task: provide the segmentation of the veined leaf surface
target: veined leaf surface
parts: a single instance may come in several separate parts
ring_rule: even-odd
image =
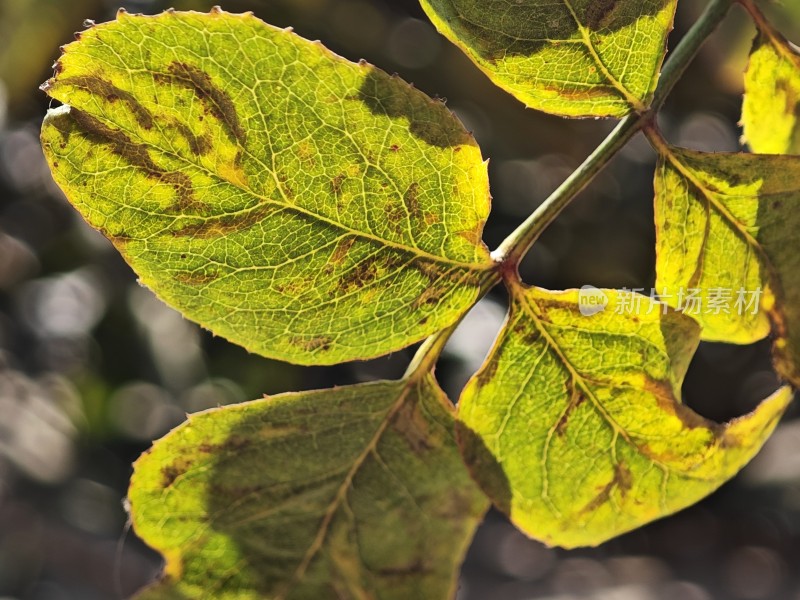
[[[215,10],[210,14],[169,12],[153,17],[120,14],[116,21],[91,28],[67,48],[45,90],[66,105],[49,112],[41,135],[55,179],[85,218],[111,239],[142,280],[164,300],[215,333],[265,356],[306,364],[326,364],[374,357],[404,347],[455,322],[477,298],[480,281],[493,264],[480,238],[489,207],[488,174],[474,139],[444,105],[366,63],[353,64],[290,32],[271,27],[251,15],[235,15]]]
[[[655,180],[656,198],[657,270],[656,289],[667,303],[690,314],[702,324],[702,339],[745,344],[764,338],[772,328],[775,338],[774,353],[779,374],[796,385],[800,382],[800,255],[797,251],[798,210],[800,206],[800,157],[741,154],[711,154],[679,149],[658,142],[660,154]],[[690,311],[686,299],[692,289],[700,301]]]
[[[765,401],[754,413],[723,426],[707,421],[680,402],[680,386],[699,339],[699,326],[691,319],[643,296],[627,294],[641,306],[637,311],[619,313],[623,292],[602,290],[609,302],[605,310],[588,317],[579,311],[579,291],[556,293],[512,283],[510,316],[483,368],[469,383],[460,399],[457,429],[460,447],[475,478],[503,512],[526,533],[548,544],[569,547],[595,545],[697,502],[735,474],[761,447],[791,399],[790,388],[784,388]]]
[[[672,26],[677,0],[463,0],[421,0],[421,4],[439,31],[459,47],[498,85],[532,108],[559,115],[574,117],[617,117],[647,108],[654,92],[666,50],[666,38]]]
[[[458,567],[488,502],[469,476],[454,441],[452,407],[430,374],[396,382],[380,382],[321,391],[283,395],[197,414],[161,440],[137,462],[129,494],[133,524],[139,536],[167,557],[165,580],[141,594],[141,599],[297,600],[337,598],[442,599],[453,597]]]
[[[761,20],[759,34],[756,38],[745,77],[745,91],[742,118],[745,139],[754,152],[768,154],[800,154],[800,54],[797,47],[786,40],[765,20]]]

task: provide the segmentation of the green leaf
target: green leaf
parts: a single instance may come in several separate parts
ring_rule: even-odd
[[[397,382],[379,382],[322,391],[288,394],[198,414],[161,440],[136,463],[129,495],[135,532],[167,558],[165,581],[142,594],[146,599],[187,598],[296,600],[333,598],[436,599],[453,596],[459,563],[488,503],[468,475],[454,442],[452,407],[430,374]]]
[[[786,387],[765,401],[756,412],[723,426],[708,421],[680,403],[680,385],[698,342],[699,328],[693,320],[639,295],[602,289],[609,303],[605,310],[588,317],[579,312],[579,291],[556,293],[512,283],[510,316],[486,363],[465,389],[459,404],[458,439],[474,477],[503,512],[526,533],[548,544],[570,547],[595,545],[692,504],[719,487],[752,458],[773,429],[792,396]],[[618,312],[628,299],[640,302],[641,309],[630,313]]]
[[[141,278],[159,297],[211,331],[262,355],[303,364],[326,364],[378,356],[409,345],[455,322],[477,299],[480,282],[493,265],[480,237],[489,208],[487,169],[474,140],[444,105],[366,63],[353,64],[290,32],[271,27],[251,15],[234,15],[215,10],[210,14],[169,12],[155,17],[121,14],[116,21],[87,29],[58,61],[56,77],[44,85],[49,95],[67,105],[49,112],[41,135],[55,179],[84,217],[109,237]]]
[[[421,4],[439,31],[462,49],[495,83],[532,108],[559,115],[574,117],[616,117],[646,109],[655,90],[666,49],[666,38],[672,26],[677,0],[671,0],[482,0],[421,0]]]
[[[754,152],[769,154],[800,154],[800,55],[796,46],[792,45],[766,22],[762,21],[759,34],[756,38],[745,77],[745,91],[742,118],[744,137]]]
[[[800,383],[800,256],[796,244],[800,203],[800,157],[741,154],[710,154],[675,148],[658,142],[660,155],[655,180],[656,200],[657,268],[656,287],[665,302],[689,314],[702,323],[702,339],[747,344],[763,338],[773,329],[776,367],[782,376],[796,385]],[[695,292],[700,302],[691,303],[685,298]]]

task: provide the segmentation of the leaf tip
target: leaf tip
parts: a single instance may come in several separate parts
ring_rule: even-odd
[[[120,7],[117,11],[116,16],[117,20],[127,16],[128,12],[124,7]]]
[[[96,24],[94,20],[90,19],[85,19],[83,22],[83,26],[86,28],[90,28],[95,26]]]
[[[223,13],[221,6],[217,5],[213,6],[212,6],[209,12],[213,15],[219,15]]]

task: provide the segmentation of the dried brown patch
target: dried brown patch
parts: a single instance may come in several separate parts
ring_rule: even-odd
[[[355,237],[348,237],[339,241],[329,261],[329,263],[336,265],[340,264],[345,260],[356,241]]]
[[[325,351],[329,350],[334,342],[333,338],[326,336],[317,336],[309,338],[296,337],[291,340],[292,344],[308,352]]]
[[[586,24],[590,29],[595,30],[601,29],[607,27],[613,18],[613,13],[618,4],[618,0],[594,0],[588,3],[585,15]]]
[[[405,193],[403,199],[406,209],[411,216],[416,219],[420,218],[421,214],[419,198],[419,193],[420,187],[418,183],[414,182],[409,187]]]
[[[175,275],[174,279],[180,283],[193,286],[199,286],[208,284],[218,279],[220,274],[211,272],[203,273],[204,272],[196,273],[182,272]]]
[[[154,121],[152,114],[144,107],[134,95],[127,91],[120,89],[110,82],[95,75],[85,75],[64,79],[61,83],[73,86],[84,90],[94,95],[100,96],[110,103],[114,103],[120,101],[127,105],[140,127],[149,130],[153,127]]]
[[[180,213],[202,210],[206,206],[195,198],[191,180],[185,173],[177,172],[169,172],[161,168],[154,162],[145,146],[135,142],[122,131],[109,127],[93,116],[85,112],[73,108],[70,114],[86,138],[96,143],[109,146],[113,153],[141,171],[149,178],[168,184],[175,189],[177,196],[176,208]]]
[[[209,218],[202,221],[189,224],[173,232],[173,236],[184,237],[182,236],[205,238],[221,237],[251,228],[266,219],[275,209],[273,205],[263,204],[242,214],[238,214]]]
[[[365,287],[377,279],[378,274],[377,260],[373,258],[363,260],[352,269],[343,275],[340,282],[340,289],[346,293]]]
[[[602,488],[594,499],[591,501],[581,510],[581,514],[592,512],[596,510],[609,501],[612,493],[615,489],[619,489],[621,495],[624,497],[631,488],[633,483],[633,477],[631,472],[623,462],[614,465],[614,473],[611,481]]]
[[[156,81],[167,79],[178,83],[195,91],[198,97],[207,106],[209,110],[225,127],[231,141],[245,146],[247,138],[246,133],[240,122],[236,107],[229,95],[213,83],[209,74],[195,66],[182,62],[171,62],[168,75],[161,74],[156,77]]]
[[[576,389],[573,389],[570,401],[565,411],[556,425],[555,430],[556,435],[560,437],[564,435],[571,416],[577,408],[581,406],[586,401],[586,397],[583,393]]]

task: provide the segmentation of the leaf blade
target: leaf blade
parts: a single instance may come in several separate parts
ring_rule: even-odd
[[[136,463],[130,491],[134,529],[168,559],[166,581],[143,594],[145,598],[181,597],[250,598],[302,598],[338,595],[387,598],[446,597],[453,592],[459,562],[486,507],[486,501],[469,478],[458,455],[452,432],[452,408],[430,375],[405,381],[372,383],[315,392],[289,394],[199,414],[160,441]]]
[[[408,345],[453,323],[477,298],[481,282],[493,265],[480,238],[489,207],[487,170],[475,141],[443,105],[365,63],[353,64],[289,32],[270,27],[253,16],[214,12],[207,14],[174,12],[151,17],[122,15],[114,22],[91,28],[67,49],[46,92],[70,107],[50,111],[41,137],[55,179],[88,221],[109,236],[146,285],[188,317],[249,350],[277,359],[306,364],[328,364],[382,355]]]
[[[478,2],[471,0],[422,0],[421,4],[439,31],[465,52],[495,83],[532,108],[559,115],[573,117],[616,117],[646,109],[655,90],[666,47],[666,37],[671,28],[677,3],[673,0],[591,2],[569,0],[549,4],[538,0],[526,0],[510,4],[502,1]]]
[[[703,325],[703,339],[744,344],[763,339],[771,330],[776,337],[773,354],[780,375],[795,385],[800,381],[800,336],[798,330],[800,287],[797,277],[800,267],[795,249],[796,206],[800,198],[797,176],[800,171],[800,158],[789,156],[708,153],[685,150],[657,143],[660,155],[655,185],[657,250],[656,289],[666,291],[664,301],[678,309],[680,289],[699,289],[703,300],[699,310],[690,314]],[[714,290],[731,291],[725,310],[716,313],[707,309]],[[746,292],[747,305],[737,305],[742,289]]]
[[[800,154],[800,57],[797,48],[784,38],[761,16],[759,20],[760,31],[754,42],[744,80],[745,92],[742,110],[742,122],[745,140],[754,152],[765,154]]]
[[[690,319],[672,311],[661,315],[662,306],[639,296],[643,309],[634,315],[619,315],[614,308],[620,301],[619,291],[603,290],[610,303],[604,311],[589,317],[581,315],[577,291],[556,293],[511,283],[512,308],[507,322],[482,370],[470,381],[459,403],[458,442],[474,477],[502,511],[527,534],[546,543],[566,547],[595,545],[694,503],[735,474],[757,452],[791,399],[791,390],[785,387],[763,403],[755,413],[724,426],[710,423],[680,403],[680,385],[698,340],[698,326]]]

